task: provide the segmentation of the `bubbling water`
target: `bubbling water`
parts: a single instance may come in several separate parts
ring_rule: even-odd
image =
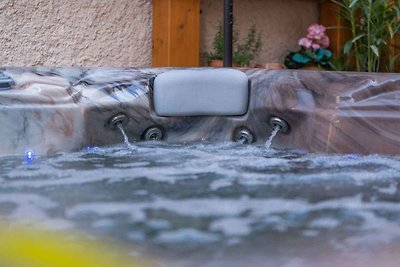
[[[387,257],[379,264],[355,264],[351,266],[380,266],[384,265],[397,266],[400,241],[400,156],[370,155],[336,155],[309,153],[300,150],[272,149],[266,152],[265,144],[243,145],[231,142],[221,143],[204,142],[180,144],[153,141],[134,143],[134,151],[123,144],[117,146],[85,149],[79,152],[58,154],[50,157],[38,157],[33,165],[24,164],[19,157],[0,157],[0,220],[8,222],[20,221],[29,225],[40,225],[51,230],[69,229],[77,230],[93,238],[110,237],[144,254],[150,253],[163,258],[161,266],[258,266],[349,266],[337,261],[346,257],[370,260],[370,255],[391,250],[396,259]],[[293,259],[305,259],[301,264],[293,264]],[[322,255],[318,260],[314,255]]]

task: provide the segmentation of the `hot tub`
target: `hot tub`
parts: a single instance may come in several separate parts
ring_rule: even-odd
[[[45,230],[66,232],[68,239],[59,241],[76,246],[76,236],[104,242],[104,247],[111,250],[122,247],[133,257],[150,257],[155,266],[369,266],[398,266],[400,242],[400,155],[358,155],[377,153],[398,154],[398,75],[300,71],[185,69],[130,69],[100,68],[96,69],[38,68],[33,69],[7,68],[0,79],[1,120],[0,167],[0,230],[6,229],[18,237],[18,224],[31,231],[36,225]],[[269,150],[264,145],[273,132],[277,133]],[[125,131],[132,145],[125,146],[120,128]],[[4,259],[6,246],[0,247],[0,266]]]
[[[277,118],[287,124],[287,129],[276,137],[273,143],[275,147],[301,149],[312,152],[337,153],[358,153],[365,154],[376,153],[397,154],[400,148],[399,98],[400,76],[396,74],[382,74],[251,69],[232,70],[240,79],[235,80],[229,75],[219,73],[223,69],[216,69],[118,68],[1,68],[0,121],[2,121],[0,155],[22,154],[29,148],[38,154],[47,155],[65,151],[76,151],[88,146],[106,146],[122,142],[122,138],[115,124],[121,122],[129,139],[134,142],[153,139],[174,143],[205,141],[241,141],[245,143],[265,143],[270,136],[275,124],[272,119]],[[200,76],[193,80],[197,85],[190,86],[190,76],[196,73]],[[244,81],[239,72],[248,80],[248,91],[244,90]],[[157,83],[162,85],[155,95]],[[157,78],[169,73],[164,79]],[[235,89],[240,82],[240,89]]]

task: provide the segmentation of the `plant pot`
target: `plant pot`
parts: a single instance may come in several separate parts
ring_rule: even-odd
[[[209,62],[208,65],[210,67],[223,67],[223,60],[213,60]],[[235,62],[233,62],[232,67],[244,67]]]
[[[223,67],[223,61],[221,60],[211,60],[208,64],[209,67]]]
[[[283,65],[279,63],[258,63],[253,67],[258,68],[262,68],[270,70],[276,70],[285,69],[284,65]]]
[[[322,71],[326,70],[326,69],[320,66],[316,65],[307,65],[309,66],[305,66],[300,69],[303,70],[315,70]]]

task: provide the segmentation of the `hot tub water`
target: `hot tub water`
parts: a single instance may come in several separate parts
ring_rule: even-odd
[[[74,153],[63,153],[48,157],[37,157],[31,164],[27,164],[18,157],[1,157],[0,162],[0,218],[7,223],[19,221],[24,224],[39,224],[48,229],[57,230],[79,230],[92,238],[105,237],[130,247],[133,253],[142,255],[148,253],[162,259],[162,266],[298,266],[342,266],[355,261],[373,262],[381,256],[390,261],[398,260],[398,250],[400,246],[400,157],[379,155],[362,156],[358,155],[332,155],[308,153],[296,150],[266,150],[264,145],[243,145],[235,143],[211,143],[175,144],[160,142],[135,143],[135,150],[123,145],[101,148],[94,148]]]

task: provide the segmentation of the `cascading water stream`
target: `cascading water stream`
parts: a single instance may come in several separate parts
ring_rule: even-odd
[[[272,144],[272,142],[275,137],[281,129],[281,127],[280,126],[276,126],[273,131],[271,135],[265,144],[265,147],[268,149],[270,149]]]
[[[117,123],[116,125],[122,134],[124,139],[124,142],[125,144],[128,148],[133,149],[133,145],[129,142],[129,139],[125,132],[124,127],[123,129],[122,123]]]
[[[243,145],[244,144],[246,143],[246,139],[244,138],[242,138],[237,141],[238,143]]]

